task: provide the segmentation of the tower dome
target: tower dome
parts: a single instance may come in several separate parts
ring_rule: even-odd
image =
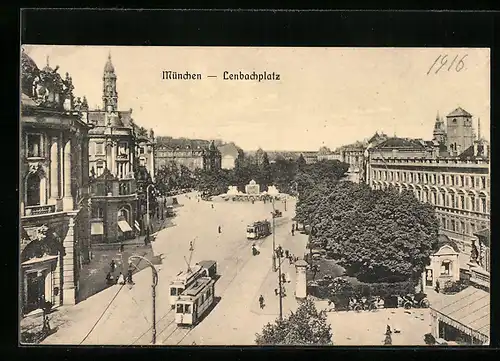
[[[105,73],[114,73],[115,71],[114,67],[111,60],[111,54],[109,54],[108,57],[108,59],[105,65],[104,70]]]

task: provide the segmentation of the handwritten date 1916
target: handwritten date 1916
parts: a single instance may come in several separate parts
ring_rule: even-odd
[[[434,74],[437,74],[440,70],[444,68],[445,70],[450,71],[453,69],[457,72],[459,72],[464,69],[465,65],[464,60],[468,55],[468,54],[463,55],[459,60],[459,55],[456,55],[450,63],[448,61],[448,55],[447,54],[443,55],[439,55],[434,62],[427,72],[428,76],[434,68],[435,69]]]

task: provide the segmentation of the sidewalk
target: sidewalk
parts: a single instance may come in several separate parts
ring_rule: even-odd
[[[278,271],[274,272],[270,270],[254,298],[257,301],[261,294],[264,298],[265,307],[261,309],[257,302],[252,303],[251,312],[260,315],[279,315],[279,295],[277,296],[274,290],[279,289],[278,282]],[[298,307],[298,303],[295,297],[296,279],[296,270],[295,265],[290,263],[287,258],[282,258],[281,269],[282,273],[288,274],[290,282],[284,283],[285,293],[282,302],[282,313],[285,318],[291,311],[295,311]],[[276,228],[276,247],[280,245],[280,240],[283,250],[288,250],[293,254],[300,258],[305,252],[308,236],[298,233],[292,236],[290,232],[292,229]]]

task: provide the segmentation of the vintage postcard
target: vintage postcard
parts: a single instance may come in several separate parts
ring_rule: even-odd
[[[406,48],[58,46],[24,44],[21,49],[20,112],[20,232],[19,287],[20,343],[50,345],[295,345],[364,346],[489,345],[490,330],[490,50],[485,48]]]

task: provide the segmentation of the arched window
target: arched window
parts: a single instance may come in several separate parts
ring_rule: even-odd
[[[32,206],[39,205],[40,203],[40,179],[38,175],[36,174],[31,173],[27,176],[26,185],[26,206]]]

